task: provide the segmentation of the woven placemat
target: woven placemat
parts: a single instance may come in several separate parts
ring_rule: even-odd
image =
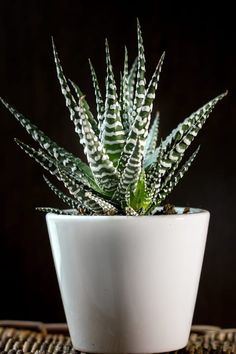
[[[46,354],[75,354],[80,353],[73,349],[71,341],[68,332],[68,327],[64,324],[46,324],[38,322],[27,322],[5,321],[0,321],[0,354],[21,354],[25,353]],[[223,329],[219,327],[207,326],[193,326],[188,345],[176,353],[182,354],[205,354],[209,353],[216,354],[236,354],[236,329]]]

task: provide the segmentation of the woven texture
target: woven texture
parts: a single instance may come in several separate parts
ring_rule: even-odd
[[[6,322],[0,321],[0,354],[21,354],[25,353],[56,354],[75,354],[80,352],[73,349],[66,325],[62,325],[54,324],[48,325],[40,323],[23,322]],[[187,347],[175,353],[204,354],[210,353],[219,354],[232,354],[230,353],[236,354],[236,329],[222,329],[218,327],[204,326],[193,326],[189,341]]]

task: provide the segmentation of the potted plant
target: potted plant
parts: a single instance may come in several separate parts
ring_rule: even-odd
[[[47,213],[46,218],[59,285],[72,341],[75,348],[84,352],[109,353],[142,353],[165,352],[180,349],[186,345],[190,330],[203,258],[210,212],[194,208],[176,208],[163,204],[166,198],[190,167],[198,152],[198,147],[186,162],[182,162],[185,152],[195,138],[215,106],[227,93],[220,94],[188,117],[174,129],[168,137],[157,144],[159,116],[155,116],[151,123],[151,114],[163,61],[163,54],[147,86],[145,76],[145,59],[141,30],[138,22],[137,28],[138,42],[138,55],[129,71],[128,56],[126,49],[119,93],[115,82],[108,45],[106,41],[106,86],[105,99],[101,93],[97,77],[91,62],[90,67],[95,94],[97,110],[96,118],[92,113],[83,93],[77,85],[65,78],[54,43],[53,47],[58,79],[73,123],[87,158],[88,164],[59,146],[20,113],[2,99],[3,103],[40,146],[37,150],[16,139],[17,144],[66,187],[70,195],[65,194],[44,177],[45,181],[54,193],[66,203],[68,209],[37,208]]]

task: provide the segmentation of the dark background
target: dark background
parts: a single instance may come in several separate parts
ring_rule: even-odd
[[[157,103],[161,114],[161,136],[165,136],[184,118],[211,98],[228,89],[230,94],[218,105],[198,138],[202,147],[198,157],[191,169],[168,200],[178,205],[196,206],[211,210],[211,221],[194,322],[227,326],[236,326],[236,275],[235,194],[235,130],[236,126],[235,83],[236,52],[234,11],[227,1],[207,8],[207,2],[155,1],[134,2],[130,1],[86,1],[74,0],[40,1],[0,0],[0,95],[28,117],[57,142],[72,152],[82,154],[59,88],[52,55],[50,35],[54,36],[66,75],[79,83],[94,108],[94,101],[87,59],[92,58],[101,82],[104,75],[104,38],[108,37],[113,62],[118,77],[123,60],[123,45],[127,44],[131,60],[136,56],[136,16],[140,18],[146,51],[148,74],[150,76],[162,51],[166,49],[166,58],[162,73]],[[28,143],[32,140],[10,114],[1,105],[0,109],[1,129],[1,186],[0,289],[0,319],[10,319],[52,321],[65,321],[51,255],[44,216],[34,210],[34,206],[62,206],[48,189],[42,179],[42,169],[14,145],[13,138],[17,137]]]

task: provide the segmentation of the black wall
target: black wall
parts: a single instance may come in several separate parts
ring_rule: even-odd
[[[73,133],[73,128],[58,85],[52,54],[50,36],[53,35],[67,76],[79,83],[94,108],[93,94],[87,59],[92,59],[101,81],[104,75],[104,38],[108,37],[113,62],[118,78],[123,59],[123,44],[127,45],[132,60],[136,54],[136,16],[140,17],[146,50],[148,72],[150,76],[163,50],[167,51],[161,79],[157,103],[161,116],[160,132],[163,137],[190,113],[218,94],[228,89],[230,94],[216,108],[198,139],[202,147],[199,155],[191,169],[168,200],[178,205],[196,206],[211,210],[211,222],[194,322],[230,326],[236,326],[236,270],[235,199],[235,130],[236,126],[235,83],[236,52],[234,11],[227,1],[207,7],[207,2],[155,1],[101,1],[59,0],[55,1],[1,0],[0,5],[0,95],[22,112],[63,146],[75,153],[81,153],[77,137]],[[62,206],[48,189],[42,179],[42,170],[20,150],[12,140],[17,137],[30,144],[30,137],[4,108],[0,106],[1,182],[0,291],[0,319],[11,319],[53,321],[65,321],[51,255],[44,216],[34,210],[34,206]]]

